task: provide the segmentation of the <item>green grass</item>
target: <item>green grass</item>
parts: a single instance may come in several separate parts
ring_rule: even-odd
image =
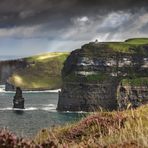
[[[46,53],[34,56],[30,57],[24,58],[27,62],[47,62],[53,59],[57,59],[62,61],[65,60],[65,56],[67,59],[67,56],[70,54],[67,52],[49,52],[51,53]]]
[[[110,48],[114,51],[116,52],[127,53],[134,53],[134,51],[130,49],[132,48],[130,47],[134,47],[133,46],[124,42],[114,42],[106,44],[108,45],[108,48]]]
[[[107,79],[108,78],[107,74],[103,73],[97,73],[99,74],[94,74],[86,76],[86,81],[91,82],[102,82],[102,81]]]
[[[15,85],[15,86],[19,86],[23,89],[33,89],[31,90],[38,89],[55,89],[60,88],[62,83],[61,74],[61,69],[63,68],[63,64],[69,54],[70,53],[49,53],[40,55],[36,56],[30,57],[23,59],[27,61],[27,63],[30,63],[29,66],[24,69],[20,69],[14,72],[12,76],[9,78],[9,82]]]
[[[124,79],[122,80],[122,84],[125,85],[138,86],[148,86],[148,77],[143,77],[139,78],[135,78],[129,79]]]
[[[130,44],[148,44],[148,38],[132,38],[134,39],[129,39],[124,42],[126,42]]]
[[[146,49],[143,46],[143,45],[148,44],[148,38],[132,38],[134,39],[129,39],[124,42],[105,42],[97,44],[91,43],[87,44],[83,46],[82,45],[83,51],[83,52],[87,57],[87,55],[90,56],[97,56],[97,55],[99,56],[104,55],[109,56],[106,54],[110,54],[108,55],[110,56],[116,53],[134,54],[148,54]]]
[[[138,51],[134,50],[138,48],[136,47],[140,48],[141,45],[148,44],[148,38],[132,38],[134,39],[129,39],[124,42],[109,42],[107,43],[108,47],[112,49],[113,51],[125,53],[132,53],[130,54],[135,53]]]
[[[76,82],[91,83],[95,83],[100,82],[100,83],[107,79],[108,78],[110,77],[106,74],[104,73],[99,73],[83,76],[81,76],[77,74],[73,73],[72,73],[70,74],[64,78],[64,81],[69,82]]]

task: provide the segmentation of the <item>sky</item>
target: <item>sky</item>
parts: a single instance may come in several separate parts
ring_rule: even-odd
[[[49,52],[66,51],[71,51],[75,49],[79,48],[84,44],[91,41],[95,41],[97,38],[99,42],[106,41],[122,41],[129,38],[138,37],[148,37],[148,0],[0,0],[0,59],[5,58],[15,58]]]

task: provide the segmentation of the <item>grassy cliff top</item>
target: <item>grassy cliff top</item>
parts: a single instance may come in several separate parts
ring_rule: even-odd
[[[126,42],[130,44],[148,44],[148,38],[132,38],[125,41]]]
[[[83,51],[82,54],[87,54],[91,56],[96,55],[103,55],[110,54],[108,55],[119,53],[125,54],[129,54],[146,55],[146,56],[148,55],[148,51],[147,47],[144,46],[147,45],[148,45],[148,38],[132,38],[134,39],[129,39],[124,42],[99,42],[101,43],[97,42],[91,42],[82,46]]]
[[[64,58],[65,60],[65,56],[68,56],[70,54],[67,52],[49,52],[51,53],[46,53],[42,54],[29,57],[25,58],[24,59],[29,62],[45,62],[50,61],[54,59],[57,59],[63,61]]]
[[[135,78],[129,79],[124,79],[122,80],[122,84],[125,85],[138,86],[148,86],[148,77],[143,77],[137,78],[139,77]]]
[[[55,52],[53,53],[48,53],[30,57],[24,58],[23,60],[27,61],[28,65],[25,69],[19,69],[13,73],[13,75],[9,78],[9,82],[16,86],[19,86],[24,89],[32,89],[30,90],[39,89],[56,89],[61,87],[62,80],[61,79],[61,69],[63,68],[63,64],[69,54],[70,53],[64,52]]]

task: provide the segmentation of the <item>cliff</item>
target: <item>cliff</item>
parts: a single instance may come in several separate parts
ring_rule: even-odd
[[[27,63],[26,60],[21,59],[17,59],[17,60],[2,61],[0,61],[0,84],[5,84],[10,76],[14,73],[13,72],[17,70],[18,69],[23,69],[27,67]]]
[[[40,55],[29,57],[11,61],[4,61],[0,62],[0,83],[2,84],[6,84],[6,90],[13,90],[16,86],[20,87],[24,90],[40,90],[53,89],[57,89],[61,88],[62,83],[61,74],[61,69],[63,68],[63,64],[67,57],[69,53],[63,52],[64,53],[57,52],[59,53],[48,53]]]
[[[59,100],[57,110],[63,111],[67,110],[72,111],[92,111],[97,110],[101,108],[109,110],[113,110],[118,108],[126,108],[130,103],[132,107],[136,107],[148,101],[148,38],[138,38],[136,39],[130,39],[123,42],[100,42],[102,43],[95,42],[91,42],[82,46],[81,49],[78,49],[72,52],[65,62],[62,72],[63,83],[62,90],[59,96]]]

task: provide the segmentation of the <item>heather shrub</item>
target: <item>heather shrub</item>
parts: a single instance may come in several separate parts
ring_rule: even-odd
[[[56,148],[56,146],[53,141],[47,140],[41,144],[37,144],[32,140],[21,138],[17,137],[17,136],[6,129],[1,129],[0,132],[0,148]]]

